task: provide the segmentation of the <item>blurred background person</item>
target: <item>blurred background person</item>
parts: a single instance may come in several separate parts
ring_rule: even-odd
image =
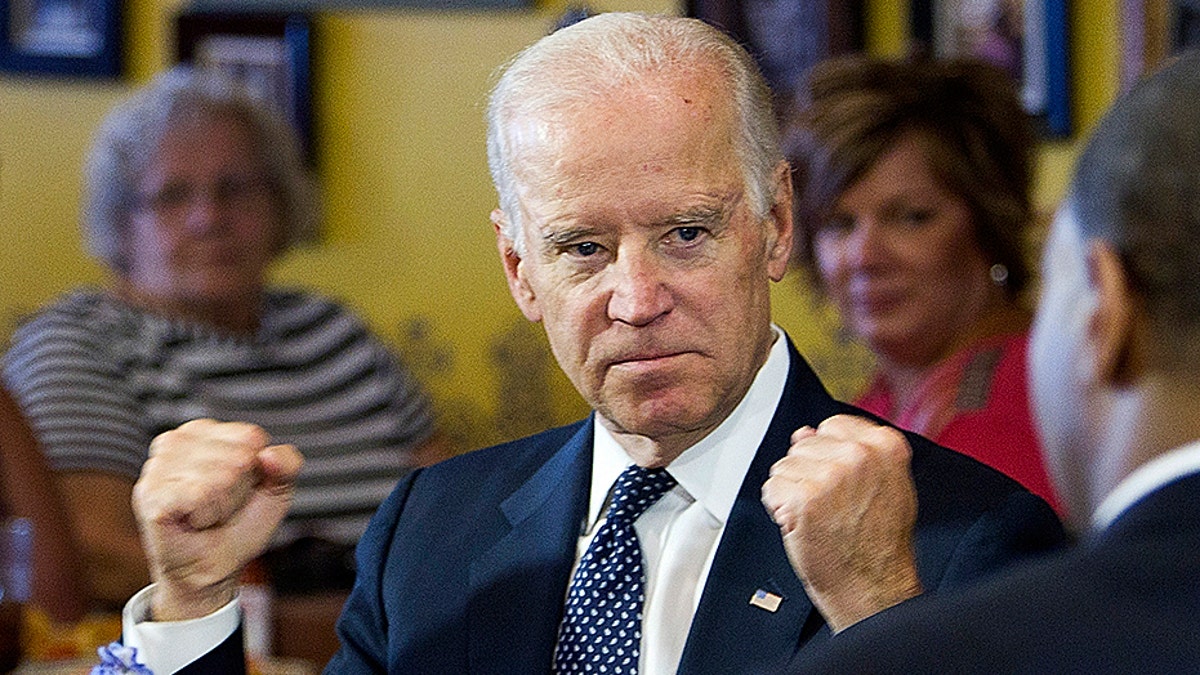
[[[4,389],[0,387],[0,671],[9,672],[19,661],[92,655],[95,647],[119,636],[122,628],[116,617],[87,617],[87,591],[73,534],[62,500],[33,434],[16,403]],[[76,649],[80,642],[92,649]]]
[[[1196,414],[1200,391],[1200,171],[1200,107],[1200,54],[1190,53],[1134,87],[1099,122],[1079,157],[1067,197],[1051,226],[1042,260],[1041,296],[1031,339],[1031,389],[1053,476],[1081,539],[1076,547],[1009,570],[962,593],[898,606],[862,621],[826,643],[827,660],[796,663],[796,674],[895,673],[1087,673],[1091,675],[1145,673],[1194,673],[1200,670],[1200,556],[1200,418]]]
[[[1031,315],[1022,298],[1030,277],[1024,249],[1033,214],[1029,194],[1034,136],[1010,77],[992,66],[967,60],[896,62],[853,56],[820,63],[809,75],[788,125],[786,143],[796,192],[797,260],[817,289],[837,306],[846,328],[872,350],[877,364],[867,391],[854,403],[865,409],[997,468],[1052,504],[1057,505],[1031,418],[1026,380],[1026,346]]]
[[[280,442],[296,444],[307,460],[293,509],[275,544],[286,553],[273,556],[273,582],[285,593],[348,587],[353,579],[352,549],[376,507],[406,471],[447,454],[433,423],[429,400],[416,381],[361,321],[338,304],[305,291],[271,288],[266,279],[271,262],[291,246],[313,238],[319,213],[314,189],[302,161],[294,131],[281,116],[230,81],[210,73],[178,68],[164,73],[113,110],[100,129],[87,161],[83,221],[89,250],[113,272],[108,288],[77,290],[56,301],[19,329],[3,362],[3,378],[31,422],[68,508],[94,602],[116,606],[149,580],[130,504],[131,491],[154,435],[197,417],[253,420]]]

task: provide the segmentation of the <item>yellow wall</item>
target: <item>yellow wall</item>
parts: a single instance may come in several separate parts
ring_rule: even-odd
[[[278,268],[279,281],[309,285],[347,300],[405,354],[430,387],[451,432],[465,447],[520,433],[530,426],[571,419],[585,408],[548,359],[543,339],[522,321],[503,285],[487,217],[495,201],[486,170],[482,110],[491,72],[513,53],[542,34],[564,2],[554,1],[535,11],[474,12],[352,11],[319,16],[315,76],[320,175],[325,194],[326,235],[318,246],[289,255]],[[8,328],[16,318],[77,284],[101,282],[104,275],[81,250],[77,228],[80,162],[93,130],[111,104],[170,61],[170,17],[183,0],[131,0],[127,5],[129,68],[124,83],[0,78],[0,281],[0,318]],[[1076,0],[1073,19],[1076,110],[1080,130],[1089,127],[1116,92],[1116,0]],[[830,347],[836,319],[827,312],[813,313],[791,278],[776,290],[777,318],[842,394],[858,384],[862,353],[854,350],[850,361]],[[906,18],[895,1],[869,0],[868,40],[872,52],[890,54],[902,51]],[[1038,202],[1048,208],[1061,196],[1075,146],[1071,143],[1048,146],[1042,153]],[[617,0],[591,3],[601,9],[674,10],[675,0]],[[526,397],[500,396],[499,390],[524,392]]]

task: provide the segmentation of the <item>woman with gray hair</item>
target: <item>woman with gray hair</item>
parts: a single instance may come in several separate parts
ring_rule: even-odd
[[[291,127],[271,108],[222,76],[181,68],[164,73],[117,107],[103,124],[87,162],[83,221],[89,248],[112,272],[111,287],[76,291],[55,302],[18,330],[3,363],[3,377],[30,419],[67,502],[96,601],[119,603],[149,580],[130,504],[131,491],[155,435],[191,419],[203,417],[252,421],[267,429],[276,442],[293,444],[308,458],[292,511],[275,544],[292,544],[289,554],[276,557],[280,590],[303,590],[313,582],[348,587],[353,575],[351,551],[372,513],[406,471],[445,454],[434,429],[429,400],[416,381],[358,319],[333,302],[304,291],[269,288],[267,268],[289,246],[312,239],[317,217],[316,198]]]

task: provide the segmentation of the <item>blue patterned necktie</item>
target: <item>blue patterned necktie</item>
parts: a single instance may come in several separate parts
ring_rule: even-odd
[[[646,469],[632,464],[618,477],[604,524],[600,527],[580,561],[569,590],[564,618],[560,627],[555,659],[555,671],[560,674],[596,673],[637,675],[639,661],[644,585],[641,549],[632,523],[651,505],[677,483],[664,469]]]

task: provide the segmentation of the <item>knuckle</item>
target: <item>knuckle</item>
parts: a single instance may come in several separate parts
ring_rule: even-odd
[[[148,449],[148,455],[151,460],[161,454],[168,451],[174,446],[182,431],[183,427],[170,430],[159,434],[152,439]]]
[[[872,455],[870,446],[861,442],[847,442],[842,445],[839,460],[835,465],[845,470],[871,462]]]
[[[135,489],[143,483],[143,479],[155,473],[159,464],[159,458],[152,453],[143,463],[139,475],[139,479],[135,484]]]
[[[255,466],[253,456],[245,453],[239,453],[228,457],[220,469],[224,475],[224,480],[229,484],[226,488],[232,488],[240,476],[252,472]]]
[[[798,521],[796,511],[791,503],[787,502],[777,505],[772,514],[775,524],[789,532],[795,529]]]
[[[140,481],[134,485],[132,496],[132,503],[135,509],[148,509],[150,505],[147,493],[143,483]]]
[[[818,425],[817,429],[818,433],[827,434],[835,432],[843,427],[846,416],[842,414],[838,414],[825,419]]]
[[[237,442],[241,443],[249,449],[256,451],[270,444],[270,436],[262,427],[249,423],[239,422],[234,424],[230,428]]]
[[[787,463],[790,458],[786,457],[778,460],[771,465],[768,474],[768,480],[764,487],[783,473],[787,467]]]
[[[774,483],[773,484],[774,479],[768,479],[763,485],[760,492],[760,497],[763,504],[769,508],[776,505],[776,491]]]
[[[879,427],[877,432],[879,446],[888,453],[890,457],[896,460],[906,460],[911,454],[911,449],[906,437],[900,430],[892,427]]]
[[[178,431],[191,432],[201,432],[211,427],[217,423],[213,420],[208,418],[197,418],[184,423],[177,428]]]
[[[865,424],[873,424],[865,419],[856,415],[845,413],[839,413],[828,418],[822,422],[822,426],[828,426],[828,428],[838,430],[852,430]]]

